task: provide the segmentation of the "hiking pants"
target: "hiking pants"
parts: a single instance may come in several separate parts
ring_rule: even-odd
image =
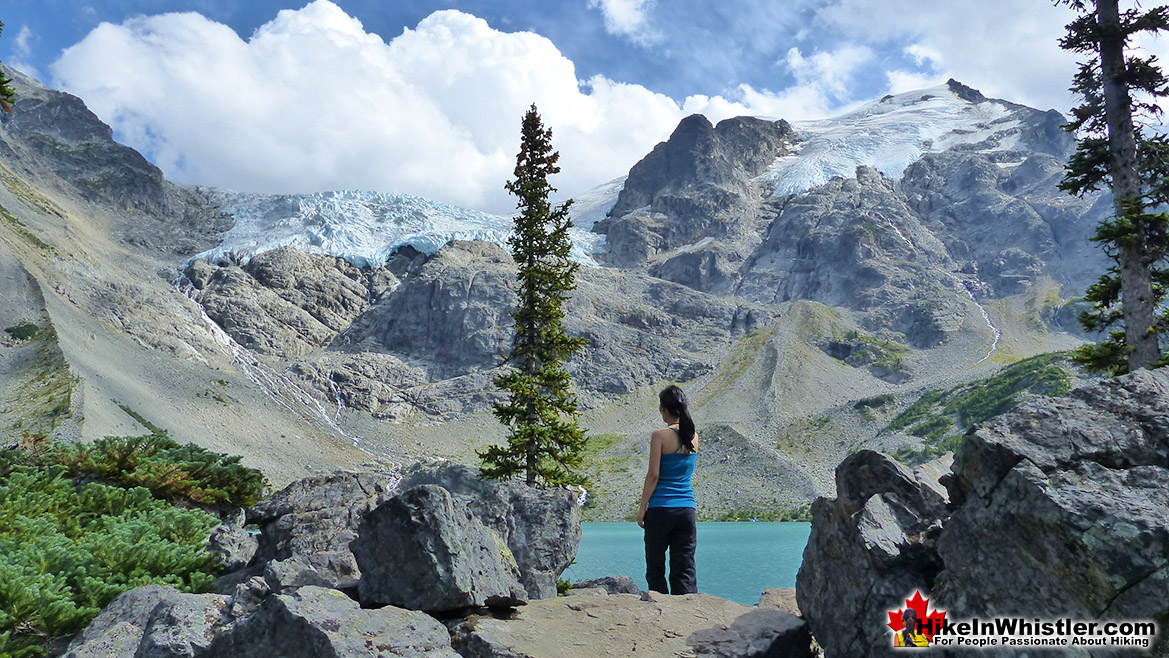
[[[646,579],[650,590],[665,594],[697,593],[695,560],[696,536],[696,510],[692,508],[648,508],[645,517]],[[670,557],[669,591],[667,585],[665,566],[665,555],[668,548]]]

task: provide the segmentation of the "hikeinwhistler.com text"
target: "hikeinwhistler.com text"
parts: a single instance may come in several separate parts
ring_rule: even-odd
[[[943,620],[932,620],[918,623],[923,630],[934,633],[931,644],[937,646],[979,648],[1002,647],[1097,647],[1149,649],[1158,635],[1157,624],[1150,620],[1124,621],[1090,621],[1067,619],[1049,620],[1003,617],[989,620],[972,619],[959,621]]]

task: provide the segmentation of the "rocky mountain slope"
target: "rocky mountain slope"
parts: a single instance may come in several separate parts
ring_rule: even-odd
[[[853,449],[920,446],[921,438],[886,429],[891,418],[925,391],[975,380],[1025,356],[1078,345],[1064,308],[1106,265],[1087,237],[1108,207],[1107,200],[1070,198],[1055,189],[1072,144],[1058,115],[988,98],[955,82],[942,87],[885,98],[843,118],[801,124],[739,117],[716,124],[691,116],[621,180],[581,197],[575,208],[577,257],[584,263],[565,323],[591,345],[570,365],[586,408],[584,426],[599,437],[588,460],[596,491],[594,518],[624,518],[636,502],[648,433],[656,424],[656,390],[669,381],[684,383],[706,442],[697,485],[705,511],[795,505],[830,490],[832,468]],[[4,433],[41,429],[76,438],[142,432],[144,422],[219,451],[240,453],[280,482],[338,465],[439,455],[472,462],[474,449],[505,435],[489,413],[495,373],[509,338],[512,265],[502,246],[507,220],[410,197],[356,193],[262,196],[170,184],[138,154],[113,142],[110,131],[77,100],[15,73],[18,95],[13,113],[0,115],[0,291],[2,328],[35,325],[32,336],[0,335]],[[882,395],[891,400],[876,407],[857,404]],[[49,381],[40,389],[9,382]]]

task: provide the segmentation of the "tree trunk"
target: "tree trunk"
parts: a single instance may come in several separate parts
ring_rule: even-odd
[[[1100,57],[1105,110],[1108,131],[1111,183],[1116,217],[1134,216],[1144,211],[1134,204],[1141,195],[1141,185],[1137,169],[1137,158],[1130,97],[1127,84],[1124,79],[1126,35],[1120,29],[1118,0],[1096,0],[1097,20],[1101,30]],[[1155,313],[1151,271],[1147,260],[1147,247],[1141,220],[1134,217],[1132,221],[1137,225],[1135,239],[1131,244],[1119,244],[1121,300],[1125,326],[1125,340],[1129,348],[1128,365],[1130,371],[1144,367],[1160,358],[1158,336],[1155,329]]]

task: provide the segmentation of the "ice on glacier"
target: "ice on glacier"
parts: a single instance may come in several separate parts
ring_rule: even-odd
[[[244,263],[260,253],[283,246],[293,246],[308,253],[340,257],[359,267],[376,266],[384,262],[397,250],[407,245],[423,253],[432,254],[452,240],[485,240],[508,248],[507,240],[512,228],[512,218],[457,207],[411,195],[349,191],[286,195],[243,193],[213,188],[201,188],[214,205],[234,218],[236,223],[224,236],[220,246],[194,256],[214,262],[230,261]],[[597,266],[591,255],[608,250],[604,237],[591,232],[593,225],[602,218],[614,204],[623,184],[624,178],[610,182],[576,198],[570,210],[575,227],[569,231],[573,244],[572,258],[587,266]]]
[[[961,99],[947,85],[890,96],[833,119],[792,123],[802,140],[794,153],[778,158],[761,177],[761,181],[772,186],[774,197],[805,192],[836,177],[853,178],[858,165],[870,166],[891,178],[898,178],[908,166],[929,152],[939,152],[964,145],[976,145],[994,137],[995,150],[1010,150],[1017,142],[1018,123],[1007,105],[992,101],[974,103]]]

